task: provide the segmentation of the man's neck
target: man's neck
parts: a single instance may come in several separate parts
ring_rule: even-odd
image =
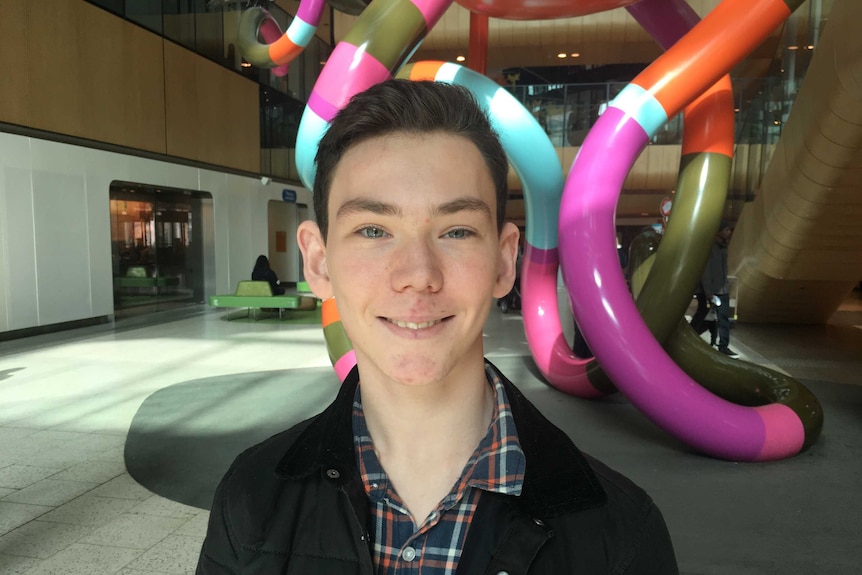
[[[473,452],[487,432],[494,409],[495,394],[485,375],[483,362],[477,369],[458,374],[456,379],[417,387],[401,386],[364,379],[360,365],[360,386],[366,423],[373,442],[378,459],[413,517],[418,526],[453,486]]]

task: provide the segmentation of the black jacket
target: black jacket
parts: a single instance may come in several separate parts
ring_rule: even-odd
[[[355,465],[351,414],[358,373],[355,367],[344,383],[335,401],[322,413],[245,451],[236,459],[217,489],[197,574],[373,575],[368,502]],[[458,574],[639,574],[662,575],[678,573],[669,535],[660,511],[640,488],[599,462],[581,453],[564,433],[548,421],[506,378],[502,377],[526,460],[523,493],[518,497],[483,492],[459,563]]]
[[[707,264],[704,270],[701,283],[701,288],[707,296],[716,295],[724,295],[729,293],[727,281],[728,275],[728,249],[726,244],[718,241],[716,241],[712,246]]]

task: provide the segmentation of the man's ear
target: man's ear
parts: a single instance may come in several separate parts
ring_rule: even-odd
[[[506,296],[511,290],[513,286],[518,272],[517,267],[518,245],[518,241],[520,233],[517,227],[511,222],[505,222],[499,236],[500,265],[494,292],[494,298],[500,298]]]
[[[303,259],[303,268],[305,279],[313,293],[320,299],[326,299],[332,296],[332,290],[327,269],[326,258],[326,246],[320,230],[316,222],[305,220],[299,224],[297,231],[297,240]]]

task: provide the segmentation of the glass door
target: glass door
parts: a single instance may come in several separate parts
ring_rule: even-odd
[[[119,317],[169,309],[203,301],[204,268],[202,242],[199,228],[201,201],[196,196],[210,196],[205,193],[152,187],[136,184],[113,182],[110,192],[110,203],[115,317]]]

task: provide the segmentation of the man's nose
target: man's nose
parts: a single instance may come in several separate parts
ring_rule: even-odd
[[[432,242],[421,239],[405,240],[392,255],[393,259],[390,264],[392,288],[398,291],[409,290],[437,292],[442,286],[443,280],[441,261],[441,255]]]

